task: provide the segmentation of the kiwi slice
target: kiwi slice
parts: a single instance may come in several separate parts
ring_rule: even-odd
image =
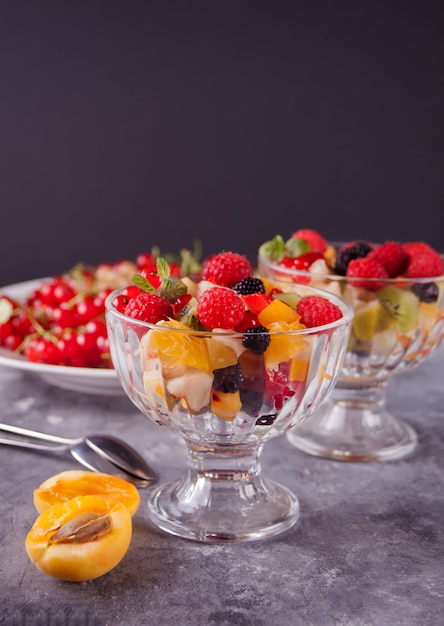
[[[287,305],[294,310],[296,310],[296,307],[301,297],[298,293],[292,292],[286,292],[282,293],[274,293],[273,296],[274,298],[283,302]]]
[[[419,311],[419,301],[415,294],[409,290],[392,285],[388,285],[382,289],[377,293],[379,301],[386,310],[395,318],[397,327],[400,332],[405,333],[412,331],[416,328]]]
[[[395,319],[391,313],[376,299],[362,304],[356,308],[352,323],[352,329],[356,339],[362,342],[370,340],[374,335],[387,329],[395,324]]]

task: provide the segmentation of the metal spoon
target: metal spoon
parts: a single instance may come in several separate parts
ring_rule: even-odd
[[[140,488],[148,486],[152,484],[153,480],[150,481],[141,479],[120,469],[110,461],[105,458],[100,456],[85,444],[81,444],[69,450],[71,454],[77,461],[90,470],[120,477]],[[0,438],[0,444],[42,451],[49,453],[63,453],[67,451],[66,446],[58,446],[39,444],[31,442]]]
[[[59,445],[45,445],[8,439],[1,439],[0,443],[42,450],[49,452],[62,452],[69,451],[76,460],[96,471],[106,471],[97,467],[107,467],[108,473],[112,473],[111,469],[119,469],[122,473],[144,482],[154,482],[158,477],[156,473],[146,462],[137,451],[120,439],[106,435],[91,435],[82,438],[70,439],[44,433],[20,427],[0,423],[0,431],[12,433],[34,439],[38,439]]]

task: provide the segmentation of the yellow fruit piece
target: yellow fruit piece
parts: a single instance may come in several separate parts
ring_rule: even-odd
[[[55,504],[40,515],[35,521],[25,540],[25,546],[29,557],[39,570],[48,575],[63,580],[77,582],[89,580],[102,576],[114,568],[124,557],[129,547],[132,535],[132,520],[128,508],[123,504],[96,496],[89,495],[76,497],[66,502]]]
[[[45,480],[33,493],[35,507],[40,514],[54,505],[62,502],[66,502],[78,496],[94,495],[124,504],[132,516],[137,510],[140,503],[140,496],[135,486],[121,478],[103,473],[97,473],[85,470],[67,470]]]
[[[359,341],[366,341],[373,338],[375,334],[382,332],[386,330],[395,324],[395,319],[381,304],[377,299],[368,302],[362,303],[356,307],[352,322],[353,333]]]
[[[323,253],[323,256],[328,266],[333,267],[335,263],[337,254],[335,247],[331,245],[329,245]]]
[[[296,357],[299,353],[305,349],[305,342],[302,336],[298,334],[287,332],[305,328],[298,320],[291,323],[283,322],[276,322],[271,324],[269,328],[270,332],[270,343],[264,354],[264,361],[266,369],[272,369],[277,370],[280,363],[289,361],[291,359]]]
[[[149,344],[152,349],[156,351],[158,357],[164,367],[171,368],[185,366],[206,371],[212,371],[207,346],[205,340],[191,333],[189,327],[175,320],[159,321],[158,323],[159,330],[153,328],[149,333]],[[172,329],[170,332],[164,329]]]
[[[213,414],[226,420],[230,421],[234,420],[242,405],[239,391],[232,393],[226,393],[213,390],[211,398],[211,410]]]
[[[238,360],[237,354],[230,346],[223,343],[223,336],[221,333],[221,340],[211,338],[207,338],[206,341],[211,369],[212,370],[218,369],[231,366],[237,364]]]
[[[293,322],[299,322],[300,318],[299,314],[293,309],[283,302],[279,300],[275,299],[258,314],[258,317],[260,324],[268,328],[275,322],[285,322],[289,324]]]
[[[300,382],[306,380],[309,368],[309,364],[306,358],[300,357],[290,359],[289,380],[294,381],[298,381]]]
[[[258,276],[262,281],[264,285],[265,290],[265,294],[268,295],[274,290],[276,286],[276,282],[262,276]]]

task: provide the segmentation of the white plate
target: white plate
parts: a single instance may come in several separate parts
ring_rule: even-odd
[[[52,365],[31,362],[23,356],[14,353],[4,348],[0,348],[0,366],[6,366],[33,373],[49,384],[65,389],[93,394],[120,396],[125,394],[114,370],[110,369],[89,368]],[[0,288],[0,294],[7,295],[17,300],[22,301],[34,290],[50,278],[43,278],[10,285]]]

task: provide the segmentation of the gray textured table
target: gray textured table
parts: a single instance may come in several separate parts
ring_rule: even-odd
[[[284,437],[266,443],[263,459],[263,473],[295,490],[301,502],[301,519],[295,528],[274,540],[234,545],[205,545],[165,535],[150,526],[145,514],[146,489],[141,491],[142,503],[135,517],[132,543],[124,559],[110,574],[86,583],[62,583],[39,572],[26,556],[24,540],[36,516],[32,502],[32,491],[41,481],[63,470],[81,467],[70,457],[56,458],[14,448],[0,447],[1,495],[0,624],[84,625],[271,625],[436,626],[444,624],[444,351],[442,347],[428,362],[392,380],[389,390],[389,406],[419,432],[419,448],[406,460],[388,463],[348,464],[314,458],[294,449]],[[100,431],[119,435],[135,446],[159,472],[162,480],[179,476],[185,461],[183,445],[175,436],[143,418],[126,397],[110,398],[64,391],[20,371],[0,368],[1,421],[70,436]]]

